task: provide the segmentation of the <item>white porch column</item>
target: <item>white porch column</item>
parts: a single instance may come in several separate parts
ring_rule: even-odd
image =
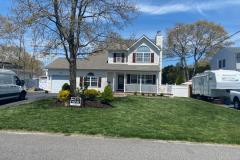
[[[78,75],[76,78],[76,87],[80,87],[80,77]]]
[[[113,88],[112,89],[114,93],[115,89],[115,79],[116,73],[114,71],[113,76],[113,83],[112,81],[113,85],[112,83]]]
[[[142,74],[140,74],[140,94],[142,91]]]
[[[126,72],[124,72],[124,93],[126,90],[125,88],[126,84]]]

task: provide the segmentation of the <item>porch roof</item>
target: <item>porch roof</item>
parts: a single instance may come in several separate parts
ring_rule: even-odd
[[[137,65],[119,64],[111,64],[107,63],[107,53],[104,53],[100,52],[102,53],[97,53],[93,54],[87,58],[83,59],[78,59],[77,62],[77,69],[86,70],[109,70],[114,71],[112,70],[121,71],[160,71],[160,66],[156,65]],[[69,69],[69,65],[67,60],[64,58],[59,58],[57,59],[45,67],[48,69]]]

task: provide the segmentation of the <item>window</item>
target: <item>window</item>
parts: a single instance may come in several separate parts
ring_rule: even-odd
[[[143,45],[143,46],[138,47],[137,52],[150,52],[150,50],[147,46]]]
[[[240,63],[240,53],[237,53],[236,58],[237,63]]]
[[[225,68],[226,66],[226,60],[224,58],[222,61],[222,67]]]
[[[124,53],[114,53],[113,57],[114,55],[114,61],[113,59],[114,63],[124,63],[125,55]]]
[[[131,84],[135,84],[138,83],[138,75],[130,75],[130,82]]]
[[[149,63],[150,61],[150,57],[151,59],[150,54],[151,53],[137,53],[136,55],[136,59],[137,63]]]
[[[136,62],[139,63],[147,63],[151,62],[151,56],[150,49],[146,46],[141,46],[137,49],[136,58]]]
[[[142,75],[142,84],[153,84],[154,80],[153,77],[155,76],[151,75]]]
[[[90,72],[90,73],[87,74],[87,77],[84,77],[84,84],[90,87],[98,87],[98,78],[93,76],[95,75],[94,74]]]
[[[140,84],[140,79],[141,81],[141,83],[144,84],[149,84],[153,85],[151,84],[155,85],[156,83],[156,76],[154,75],[144,75],[140,76],[140,75],[129,74],[128,76],[127,74],[127,83],[130,84]]]
[[[218,62],[218,68],[222,68],[222,61],[220,59]]]

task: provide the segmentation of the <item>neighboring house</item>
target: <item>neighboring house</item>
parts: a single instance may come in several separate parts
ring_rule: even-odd
[[[212,71],[213,70],[221,69],[230,70],[236,70],[240,71],[240,48],[236,47],[230,47],[228,48],[224,48],[218,51],[212,58],[210,63]]]
[[[139,39],[132,43],[127,45],[117,45],[99,53],[94,54],[90,55],[87,59],[77,59],[77,87],[81,87],[87,84],[91,88],[103,91],[105,86],[109,84],[112,88],[115,93],[116,91],[123,92],[131,92],[154,93],[159,93],[159,89],[161,84],[162,75],[161,77],[162,69],[162,57],[163,37],[158,33],[154,41],[145,36],[143,36]],[[64,83],[69,83],[69,66],[68,61],[64,58],[59,58],[46,66],[47,72],[47,87],[50,92],[55,93],[59,92],[61,88]]]

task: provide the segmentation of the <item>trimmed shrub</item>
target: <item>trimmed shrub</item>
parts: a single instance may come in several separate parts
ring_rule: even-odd
[[[84,91],[84,95],[87,100],[96,100],[96,98],[98,95],[98,91],[94,89],[88,89]]]
[[[70,98],[70,91],[68,90],[63,90],[59,92],[57,97],[60,101],[65,102],[69,100]]]
[[[134,95],[137,96],[137,92],[134,92]]]
[[[104,89],[104,93],[103,91],[101,98],[103,103],[104,103],[108,104],[114,100],[112,89],[108,84]]]
[[[65,90],[70,90],[70,85],[68,83],[64,83],[62,87],[63,92]]]

